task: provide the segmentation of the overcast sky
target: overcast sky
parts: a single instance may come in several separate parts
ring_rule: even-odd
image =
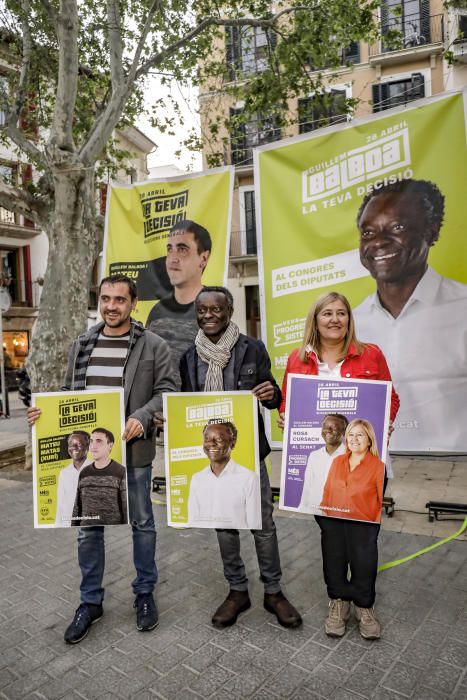
[[[136,125],[152,140],[158,145],[157,150],[148,156],[148,167],[168,165],[176,165],[181,169],[201,170],[202,166],[201,154],[190,152],[182,148],[181,157],[176,157],[175,152],[180,149],[180,142],[193,126],[199,131],[199,119],[197,113],[197,89],[190,87],[181,88],[175,80],[170,81],[170,85],[161,86],[158,76],[150,76],[151,88],[147,91],[149,105],[151,94],[162,95],[172,93],[180,108],[186,125],[174,128],[175,136],[160,133],[151,127],[147,119],[141,118]],[[167,100],[167,107],[169,114],[173,113],[169,100]]]

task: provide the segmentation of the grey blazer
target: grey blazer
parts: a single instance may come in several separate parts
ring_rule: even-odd
[[[153,437],[153,425],[152,418],[155,411],[162,411],[162,393],[177,391],[177,374],[173,367],[168,344],[159,336],[149,331],[145,330],[136,342],[127,361],[124,380],[124,394],[125,414],[126,418],[136,418],[142,424],[144,431],[143,437],[134,439],[127,443],[127,466],[140,467],[148,465],[152,462],[155,454],[155,447]],[[79,348],[84,339],[82,335],[79,339],[75,340],[70,350],[64,388],[74,390],[74,371]],[[95,329],[90,329],[90,334]]]

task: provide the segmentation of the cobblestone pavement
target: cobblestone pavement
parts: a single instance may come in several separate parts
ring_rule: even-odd
[[[78,604],[80,574],[76,560],[75,531],[32,530],[31,485],[4,479],[0,485],[1,538],[0,543],[0,698],[28,700],[37,698],[73,700],[119,698],[183,700],[202,698],[230,699],[237,698],[273,699],[278,698],[353,700],[360,698],[433,700],[441,698],[467,699],[467,548],[464,541],[453,541],[430,553],[379,575],[377,609],[383,628],[382,640],[370,643],[359,637],[354,620],[343,640],[328,639],[322,630],[327,604],[321,569],[318,529],[314,522],[300,518],[277,518],[286,593],[303,614],[304,624],[300,630],[284,630],[262,606],[262,586],[258,579],[253,539],[249,533],[243,534],[243,553],[250,575],[251,608],[233,628],[218,632],[210,625],[210,615],[226,594],[215,533],[211,531],[170,529],[165,526],[165,508],[154,506],[159,525],[158,546],[160,625],[151,633],[136,632],[130,583],[133,576],[130,535],[126,527],[108,528],[105,615],[81,644],[70,648],[63,641],[63,633]],[[388,561],[412,553],[435,541],[432,537],[382,531],[380,541],[380,561]],[[452,522],[453,533],[460,525]]]

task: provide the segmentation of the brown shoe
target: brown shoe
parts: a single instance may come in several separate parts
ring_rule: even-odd
[[[236,621],[239,614],[245,611],[251,607],[251,602],[249,596],[248,591],[242,591],[230,590],[229,594],[222,604],[218,608],[214,614],[211,621],[216,628],[222,628],[233,625]]]
[[[298,628],[302,623],[302,619],[299,613],[283,594],[282,592],[272,594],[264,593],[264,608],[269,612],[276,615],[276,617],[280,625],[289,628]]]

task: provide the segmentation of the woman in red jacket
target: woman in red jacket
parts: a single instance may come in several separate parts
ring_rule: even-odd
[[[375,584],[377,568],[377,541],[380,525],[376,523],[352,521],[334,517],[314,516],[321,530],[321,539],[324,575],[329,597],[329,612],[325,622],[325,630],[328,635],[340,637],[345,633],[346,623],[350,616],[350,602],[354,603],[360,634],[366,639],[376,639],[380,637],[380,626],[373,608],[375,597]],[[308,313],[302,346],[292,352],[288,359],[282,387],[283,400],[280,409],[279,426],[283,428],[288,373],[317,375],[328,378],[343,377],[379,380],[392,380],[384,355],[377,345],[361,343],[356,337],[351,308],[347,298],[335,291],[318,297]],[[393,387],[391,401],[391,430],[399,405],[399,399]],[[350,564],[351,581],[347,581],[347,569]],[[347,585],[342,585],[344,577]]]

